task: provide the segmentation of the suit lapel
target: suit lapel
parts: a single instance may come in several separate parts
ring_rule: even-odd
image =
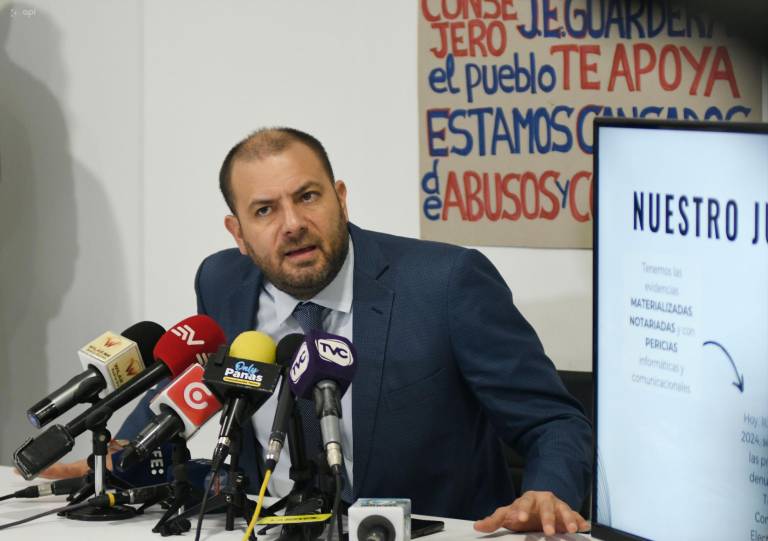
[[[225,313],[226,321],[220,322],[230,343],[242,332],[255,329],[257,324],[258,302],[262,280],[262,273],[253,265],[253,269],[241,285],[233,290],[228,300]]]
[[[235,288],[228,300],[226,308],[224,312],[226,320],[221,323],[230,344],[240,333],[250,330],[256,329],[258,308],[258,302],[262,281],[262,272],[253,264],[247,276],[239,287]],[[250,417],[241,427],[241,446],[240,464],[246,472],[252,472],[256,475],[250,478],[250,485],[251,489],[260,485],[262,481],[264,469],[262,459],[263,453],[257,441]]]
[[[353,398],[353,422],[354,492],[356,497],[360,494],[365,482],[381,392],[382,378],[391,311],[394,295],[393,291],[378,280],[387,268],[388,264],[375,241],[365,232],[350,224],[350,231],[354,245],[355,259],[353,294],[353,342],[357,351],[358,365],[352,388]]]

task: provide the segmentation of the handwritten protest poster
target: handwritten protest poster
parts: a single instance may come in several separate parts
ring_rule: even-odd
[[[418,54],[420,169],[420,217],[422,238],[463,244],[557,248],[592,248],[592,122],[598,116],[675,119],[761,121],[761,60],[708,15],[668,1],[599,0],[419,0]]]

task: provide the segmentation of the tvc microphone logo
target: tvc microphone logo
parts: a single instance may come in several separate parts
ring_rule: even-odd
[[[305,341],[301,346],[296,355],[295,359],[290,368],[290,377],[293,383],[297,383],[301,377],[306,371],[308,366],[309,356],[308,348]]]
[[[331,339],[317,339],[315,344],[322,360],[345,367],[353,364],[353,359],[352,354],[347,344],[341,340]]]

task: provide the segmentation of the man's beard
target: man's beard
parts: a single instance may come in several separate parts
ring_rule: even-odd
[[[274,267],[267,261],[257,256],[249,243],[245,243],[247,252],[253,261],[262,271],[266,279],[282,291],[300,300],[306,300],[313,297],[331,283],[341,269],[347,257],[349,246],[349,236],[344,215],[340,212],[337,228],[333,232],[328,244],[330,253],[324,254],[327,258],[327,264],[315,273],[302,273],[295,277],[281,271],[279,266]],[[297,244],[304,240],[298,239]]]

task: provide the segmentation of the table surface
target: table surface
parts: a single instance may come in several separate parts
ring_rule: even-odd
[[[40,541],[53,536],[58,540],[71,540],[86,541],[88,535],[101,534],[106,526],[119,526],[110,529],[107,541],[161,540],[161,535],[152,533],[151,529],[162,514],[162,508],[155,506],[142,515],[124,521],[102,522],[86,522],[67,519],[53,514],[19,526],[0,531],[1,541],[30,540]],[[582,534],[564,534],[546,538],[542,533],[515,534],[505,530],[490,534],[482,534],[475,531],[471,521],[441,518],[446,523],[444,531],[424,537],[425,541],[463,541],[501,538],[505,541],[555,539],[561,541],[589,541],[592,537]],[[0,502],[0,524],[4,524],[65,505],[65,496],[49,496],[35,499],[13,499]],[[229,540],[234,541],[241,540],[246,527],[244,520],[236,520],[234,531],[225,531],[223,514],[205,516],[200,540],[211,541]],[[13,473],[12,468],[0,465],[0,495],[8,494],[28,485],[46,481],[40,479],[30,483]],[[195,523],[193,519],[193,530],[177,538],[193,540]],[[273,541],[277,535],[258,536],[260,541]]]

